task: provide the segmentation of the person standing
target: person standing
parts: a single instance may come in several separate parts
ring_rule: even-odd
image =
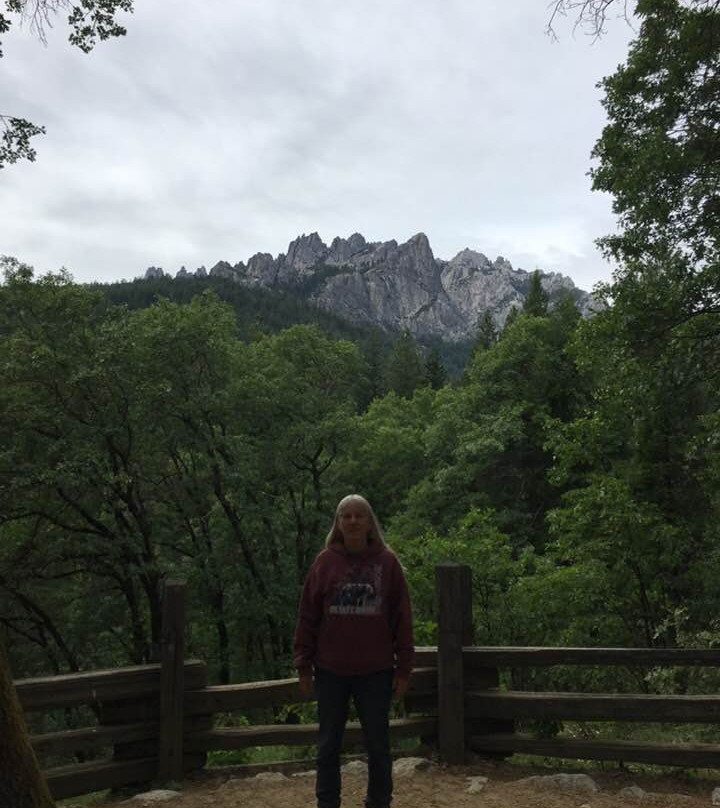
[[[389,808],[393,787],[389,735],[389,711],[392,698],[404,695],[408,688],[414,650],[410,598],[402,568],[396,556],[385,543],[381,528],[369,503],[360,495],[345,496],[338,504],[326,544],[313,563],[306,577],[300,601],[294,640],[294,664],[298,671],[301,692],[307,696],[313,694],[313,683],[318,705],[318,721],[316,794],[318,808],[340,808],[341,798],[340,751],[351,696],[354,702],[361,725],[368,758],[368,785],[365,808]]]

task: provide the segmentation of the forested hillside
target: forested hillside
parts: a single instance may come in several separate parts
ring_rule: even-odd
[[[385,368],[395,342],[402,336],[407,341],[408,335],[401,332],[352,322],[311,302],[298,290],[293,291],[241,285],[231,279],[220,276],[197,277],[193,276],[175,280],[166,275],[105,284],[91,284],[90,288],[101,292],[106,300],[112,305],[126,305],[132,309],[147,307],[160,298],[179,303],[187,303],[207,290],[211,290],[222,300],[230,304],[235,312],[238,337],[245,340],[300,324],[315,324],[324,332],[333,337],[348,339],[358,344],[370,365],[375,367],[377,379],[372,382],[374,394],[383,391]],[[419,342],[413,341],[413,350],[417,352],[423,364],[440,361],[446,373],[454,379],[461,374],[473,345],[473,341],[448,341],[435,337],[429,337]]]

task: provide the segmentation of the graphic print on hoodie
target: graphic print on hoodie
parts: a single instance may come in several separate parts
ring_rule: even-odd
[[[361,565],[348,569],[344,577],[335,583],[334,591],[331,597],[328,610],[330,614],[379,615],[382,610],[382,564]]]

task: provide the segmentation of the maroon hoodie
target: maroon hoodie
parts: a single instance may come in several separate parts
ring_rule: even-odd
[[[300,602],[294,642],[294,665],[301,672],[309,671],[313,665],[340,675],[366,674],[395,667],[399,674],[408,676],[411,671],[414,650],[410,599],[402,568],[396,556],[389,548],[373,543],[362,553],[349,553],[341,542],[335,542],[317,556],[307,575]]]

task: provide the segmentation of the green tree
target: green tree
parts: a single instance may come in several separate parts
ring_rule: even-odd
[[[601,240],[603,248],[620,262],[611,282],[600,290],[609,306],[579,328],[573,350],[580,368],[593,379],[593,392],[584,411],[570,423],[556,424],[547,442],[555,457],[554,480],[568,489],[550,518],[557,561],[594,577],[605,598],[598,608],[616,628],[616,642],[675,644],[678,640],[677,613],[681,608],[694,628],[707,628],[718,592],[716,461],[716,427],[720,401],[713,379],[720,361],[718,186],[720,159],[716,134],[720,118],[718,79],[720,16],[716,3],[663,1],[636,4],[642,24],[624,65],[603,82],[609,122],[594,150],[593,187],[613,193],[620,231]]]
[[[498,645],[513,642],[512,629],[517,605],[512,598],[512,588],[526,570],[528,557],[514,558],[510,540],[497,529],[492,512],[472,509],[445,534],[431,529],[417,535],[404,537],[395,544],[397,552],[408,572],[408,582],[412,597],[418,644],[437,644],[436,601],[434,586],[436,564],[449,561],[467,563],[473,571],[473,620],[477,642],[481,644]],[[392,529],[387,537],[391,543],[395,540]]]
[[[393,392],[374,400],[365,412],[355,417],[349,427],[345,455],[338,473],[340,483],[346,491],[358,491],[367,497],[383,523],[400,509],[410,487],[421,479],[425,470],[425,452],[424,435],[434,418],[437,399],[449,386],[436,393],[427,385],[416,391],[411,399],[404,398]]]
[[[508,312],[504,323],[503,330],[507,329],[507,328],[513,324],[519,315],[520,311],[517,306],[513,305]]]
[[[425,380],[423,365],[418,345],[409,330],[405,329],[394,343],[386,364],[385,371],[386,388],[408,399],[418,387],[422,386]]]
[[[285,673],[298,586],[327,529],[328,514],[342,490],[335,471],[346,452],[365,367],[356,345],[331,339],[316,328],[301,326],[245,344],[237,340],[234,311],[209,292],[181,305],[164,300],[138,311],[106,306],[98,294],[73,284],[66,275],[49,275],[35,280],[30,269],[12,262],[0,294],[0,360],[3,371],[0,399],[0,619],[12,635],[25,637],[20,653],[29,670],[49,665],[55,670],[148,659],[157,641],[160,585],[164,576],[182,570],[190,582],[203,655],[216,665],[218,679],[227,681],[232,665],[263,677]]]
[[[573,419],[583,404],[584,385],[566,348],[575,326],[565,318],[519,315],[490,349],[475,354],[467,370],[462,388],[438,390],[433,406],[434,414],[423,436],[425,456],[424,475],[408,492],[404,509],[392,521],[400,535],[409,536],[431,528],[442,533],[452,528],[473,508],[494,510],[497,528],[510,537],[515,549],[530,545],[541,549],[546,539],[545,514],[558,503],[560,491],[547,479],[553,456],[545,447],[556,420],[564,423]]]
[[[489,309],[485,309],[478,319],[475,330],[475,337],[473,347],[473,352],[480,350],[487,350],[495,343],[499,335],[498,329],[492,314]]]
[[[594,188],[614,194],[613,207],[619,218],[620,231],[601,240],[603,248],[622,263],[616,274],[612,294],[620,292],[631,305],[638,335],[644,333],[646,340],[680,324],[701,321],[697,327],[702,334],[717,327],[702,314],[717,315],[720,293],[720,145],[716,134],[720,123],[720,71],[720,10],[715,2],[639,1],[636,12],[642,21],[636,40],[632,43],[626,63],[601,83],[605,93],[603,104],[610,119],[592,153],[598,163],[591,171]]]
[[[367,404],[380,397],[386,392],[385,388],[384,369],[386,351],[385,346],[385,341],[379,328],[372,327],[362,348],[367,368],[367,387],[363,403]]]
[[[548,311],[548,296],[542,286],[541,277],[539,270],[535,270],[531,277],[529,290],[523,302],[522,309],[523,313],[533,316],[542,317],[546,315]]]
[[[447,383],[447,372],[443,364],[438,348],[434,346],[429,349],[425,359],[425,382],[433,389],[438,389]]]

